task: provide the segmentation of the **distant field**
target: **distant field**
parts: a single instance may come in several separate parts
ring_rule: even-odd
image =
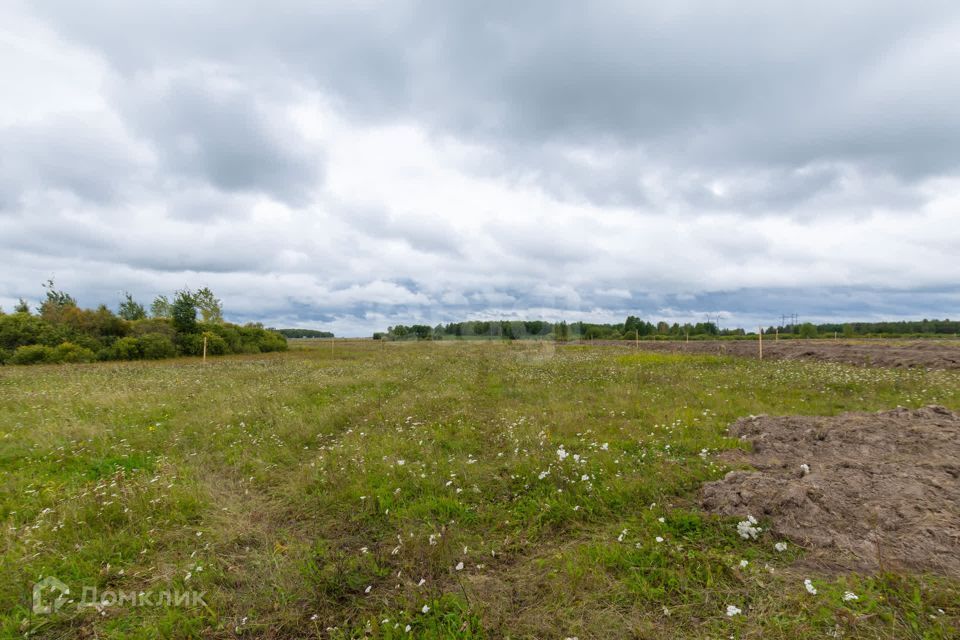
[[[0,368],[0,637],[58,638],[729,638],[956,638],[960,632],[960,577],[883,572],[867,576],[838,571],[791,543],[781,552],[766,520],[757,539],[737,535],[745,514],[722,518],[705,514],[700,507],[700,486],[725,475],[720,452],[745,446],[725,434],[728,424],[751,413],[825,415],[939,404],[960,412],[960,371],[869,367],[806,359],[748,359],[720,355],[637,351],[628,345],[598,348],[530,342],[395,343],[297,340],[288,353],[146,362]],[[51,575],[71,588],[52,613],[32,612],[31,587]],[[101,594],[147,594],[149,601],[77,606],[86,589]],[[176,597],[202,591],[202,603]]]

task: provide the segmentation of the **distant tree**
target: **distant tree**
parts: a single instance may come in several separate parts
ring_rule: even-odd
[[[817,327],[811,323],[807,322],[802,324],[799,329],[799,334],[801,338],[813,338],[817,337],[818,333]]]
[[[46,290],[46,298],[43,304],[49,304],[60,307],[67,306],[76,306],[76,300],[70,295],[63,291],[56,289],[55,284],[53,279],[49,279],[43,286]]]
[[[432,327],[428,325],[417,324],[410,327],[411,332],[415,334],[418,339],[422,340],[427,338],[431,335],[432,331]]]
[[[588,325],[582,335],[583,339],[590,340],[594,340],[603,338],[603,332],[602,328],[596,325]]]
[[[13,308],[15,313],[23,313],[30,314],[30,308],[28,303],[24,298],[20,298],[17,305]]]
[[[77,304],[75,299],[70,295],[63,291],[57,289],[53,280],[49,279],[43,286],[46,290],[46,296],[44,300],[38,308],[38,311],[43,319],[54,324],[60,324],[63,320],[65,316],[73,315],[72,311],[77,310]]]
[[[222,301],[218,299],[208,287],[204,287],[193,293],[193,297],[196,308],[199,309],[203,322],[207,322],[220,324],[223,323],[222,310]]]
[[[132,321],[145,319],[147,314],[142,304],[135,301],[129,292],[124,292],[124,300],[119,304],[118,315],[125,320]]]
[[[172,314],[172,306],[168,299],[165,295],[158,295],[151,304],[150,311],[151,318],[170,318]]]
[[[171,307],[171,316],[175,330],[180,333],[196,333],[198,329],[197,324],[197,305],[193,294],[188,289],[177,291],[175,299]]]
[[[330,338],[334,337],[334,333],[328,331],[324,331],[307,329],[275,329],[271,328],[270,330],[278,333],[288,338]],[[259,328],[263,328],[261,324]]]

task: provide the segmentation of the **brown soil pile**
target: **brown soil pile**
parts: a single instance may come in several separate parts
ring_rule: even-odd
[[[735,452],[727,460],[747,462],[758,471],[731,471],[724,479],[704,485],[701,504],[710,512],[745,517],[749,514],[768,520],[774,532],[814,551],[812,558],[842,567],[873,571],[881,568],[933,572],[960,578],[960,416],[942,407],[932,406],[915,410],[901,409],[878,413],[849,413],[834,417],[753,417],[739,420],[729,428],[732,435],[751,441],[753,453]],[[807,474],[801,467],[804,463],[810,467]]]

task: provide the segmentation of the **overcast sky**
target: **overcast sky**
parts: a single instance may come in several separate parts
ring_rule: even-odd
[[[628,314],[685,321],[720,313],[724,326],[770,324],[784,312],[812,320],[960,316],[960,2],[544,2],[189,1],[173,2],[3,0],[0,11],[0,305],[9,312],[19,296],[36,301],[49,277],[87,306],[117,303],[124,289],[147,303],[157,294],[209,285],[224,301],[228,320],[329,329],[340,335],[364,335],[392,324],[483,318],[621,321]]]

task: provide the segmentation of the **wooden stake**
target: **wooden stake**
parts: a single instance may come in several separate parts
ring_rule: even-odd
[[[758,333],[759,340],[758,345],[759,343],[759,359],[762,360],[763,356],[763,328],[759,326],[759,335]]]
[[[635,346],[638,350],[639,346],[639,336],[638,329],[635,329]]]
[[[203,338],[203,363],[207,362],[206,361],[207,353],[207,343],[208,339],[206,335]]]

